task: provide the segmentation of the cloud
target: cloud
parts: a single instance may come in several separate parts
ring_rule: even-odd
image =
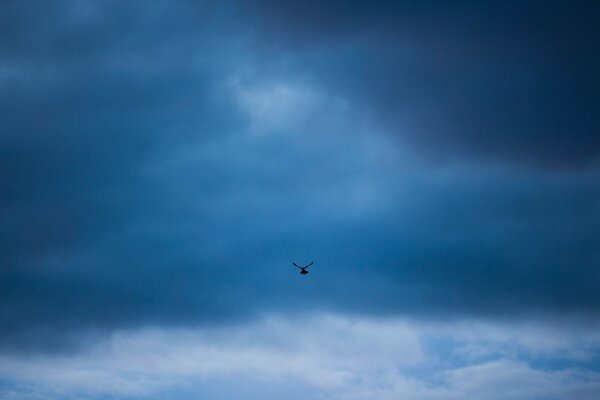
[[[397,398],[403,396],[418,399],[457,399],[476,395],[486,399],[528,399],[534,397],[558,399],[592,399],[598,388],[598,372],[584,368],[586,362],[597,363],[597,351],[600,344],[595,328],[576,325],[567,328],[546,323],[504,323],[462,320],[451,322],[433,322],[398,319],[357,318],[340,315],[325,314],[296,318],[268,316],[247,324],[189,330],[151,329],[117,332],[83,352],[69,355],[38,355],[25,359],[3,355],[0,359],[0,377],[21,396],[52,398],[162,398],[177,395],[186,398],[207,394],[216,399],[238,394],[238,389],[253,397],[274,398],[289,392],[293,399],[308,395],[322,399]],[[554,368],[536,365],[536,358],[554,359]],[[585,340],[590,347],[581,355],[581,340]],[[546,345],[537,347],[534,342],[542,337]],[[473,349],[485,347],[485,354]]]
[[[158,2],[151,7],[120,3],[58,2],[31,10],[16,2],[2,2],[0,52],[1,112],[5,128],[0,135],[0,235],[3,245],[0,257],[0,341],[3,351],[76,344],[80,335],[151,326],[197,327],[242,321],[262,313],[346,312],[361,315],[476,315],[597,314],[600,302],[597,271],[599,222],[597,167],[583,167],[597,152],[593,136],[585,136],[576,124],[563,149],[561,133],[544,146],[542,130],[532,129],[520,143],[514,125],[537,124],[540,116],[556,110],[542,104],[538,85],[532,93],[533,112],[520,121],[521,109],[512,114],[512,100],[526,99],[504,90],[528,91],[521,61],[501,41],[516,42],[502,23],[491,21],[492,36],[462,37],[457,21],[422,10],[392,13],[349,9],[339,25],[323,23],[306,30],[288,22],[294,8],[267,6],[247,12],[245,6]],[[497,132],[484,135],[468,127],[479,124],[477,107],[492,107],[498,102],[498,116],[485,114],[482,124],[501,120]],[[499,59],[511,61],[502,82],[494,80],[494,53],[500,43]],[[316,261],[308,280],[299,280],[289,263]],[[438,104],[448,105],[446,117],[464,130],[441,129]],[[549,160],[579,165],[573,169],[529,168]],[[435,63],[442,35],[449,32],[452,46]],[[475,33],[483,29],[485,9],[472,10]],[[466,86],[476,92],[459,103],[454,99]],[[588,78],[569,74],[557,86]],[[408,21],[406,36],[399,30],[395,17]],[[595,127],[584,106],[582,125]],[[448,65],[450,87],[439,86]],[[544,62],[545,47],[529,63]],[[558,118],[573,119],[570,104]],[[440,30],[420,38],[439,22]],[[541,77],[544,84],[556,75],[552,72]],[[482,48],[482,61],[470,57]],[[434,157],[442,148],[448,157]],[[533,39],[524,48],[537,48]]]
[[[596,111],[599,103],[599,82],[595,73],[600,63],[596,46],[600,34],[596,22],[600,9],[590,2],[539,2],[482,4],[468,1],[449,4],[443,2],[405,3],[375,2],[353,5],[343,2],[329,1],[310,7],[295,1],[284,3],[265,1],[260,5],[262,29],[275,43],[275,50],[296,48],[303,66],[332,90],[344,94],[388,123],[390,133],[435,159],[471,158],[554,168],[577,167],[598,164],[599,141],[594,133],[600,125]]]

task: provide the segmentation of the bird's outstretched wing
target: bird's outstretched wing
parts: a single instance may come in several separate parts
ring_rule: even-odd
[[[294,262],[292,264],[298,268],[302,269],[302,267],[301,267]]]
[[[307,268],[314,264],[314,262],[311,262],[311,263],[305,266],[304,268]]]

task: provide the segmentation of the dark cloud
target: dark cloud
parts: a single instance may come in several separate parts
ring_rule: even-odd
[[[589,68],[597,62],[590,42],[578,42],[595,11],[547,9],[539,16],[532,5],[428,7],[410,5],[366,8],[265,4],[250,11],[241,6],[156,3],[150,7],[131,4],[72,1],[28,7],[19,2],[1,2],[0,80],[3,129],[0,135],[0,239],[0,343],[5,347],[51,342],[52,334],[148,324],[208,323],[248,317],[261,312],[325,309],[369,313],[435,314],[598,313],[597,241],[600,224],[598,173],[595,168],[597,118],[591,111],[598,95]],[[309,280],[299,280],[289,262],[317,261]],[[576,165],[575,169],[534,169],[531,164]],[[575,91],[570,101],[560,96],[562,89]],[[432,155],[443,160],[441,164],[430,163]],[[563,27],[558,33],[546,25]]]
[[[600,104],[600,82],[597,72],[600,67],[600,29],[596,22],[600,17],[600,8],[594,2],[499,2],[495,3],[465,2],[372,2],[368,3],[325,2],[309,7],[301,2],[266,2],[261,9],[266,12],[262,26],[271,40],[302,48],[313,60],[307,63],[334,91],[348,94],[370,111],[387,120],[391,131],[437,158],[450,158],[467,155],[483,159],[490,158],[551,167],[580,166],[598,162],[600,120],[596,111]]]

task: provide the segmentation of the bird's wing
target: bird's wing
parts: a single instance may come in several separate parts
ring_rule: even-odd
[[[301,269],[303,268],[301,267],[294,262],[292,264],[297,267]]]
[[[304,268],[307,268],[314,264],[314,262],[311,262],[311,263],[305,266]]]

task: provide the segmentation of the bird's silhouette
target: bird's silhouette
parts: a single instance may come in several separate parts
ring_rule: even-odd
[[[309,264],[303,267],[301,267],[294,262],[292,264],[296,267],[300,269],[300,274],[305,275],[309,273],[309,271],[307,271],[307,268],[314,264],[314,262],[312,262]]]

